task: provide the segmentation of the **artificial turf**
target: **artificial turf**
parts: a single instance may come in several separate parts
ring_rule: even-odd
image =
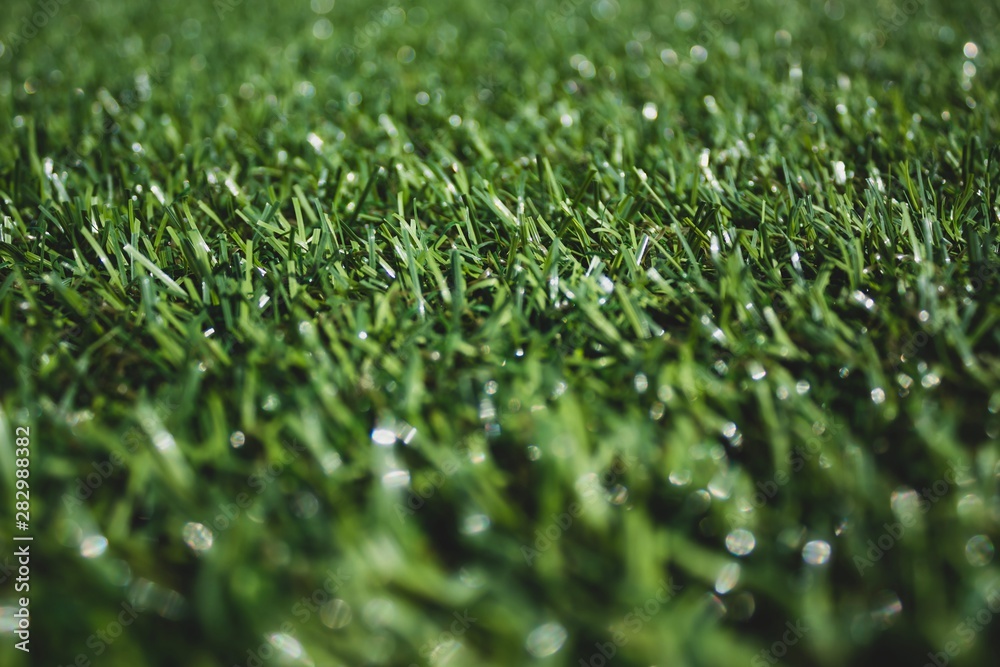
[[[991,3],[736,0],[703,2],[337,2],[8,1],[0,21],[0,559],[0,662],[5,665],[641,666],[990,664],[1000,644],[1000,575],[993,551],[1000,534],[1000,401],[997,4]],[[31,428],[31,654],[16,647],[15,428]]]

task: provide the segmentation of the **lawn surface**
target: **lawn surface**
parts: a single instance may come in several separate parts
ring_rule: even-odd
[[[2,665],[222,665],[593,667],[927,664],[987,665],[1000,649],[1000,490],[1000,162],[997,87],[1000,15],[994,3],[739,0],[700,2],[334,2],[56,0],[6,3],[0,23],[0,476],[0,659]],[[15,534],[31,534],[31,656],[15,650]],[[15,428],[30,427],[30,529],[15,529]]]

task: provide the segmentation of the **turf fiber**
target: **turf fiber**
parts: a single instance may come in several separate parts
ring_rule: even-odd
[[[0,24],[0,653],[2,665],[155,666],[481,666],[990,665],[1000,645],[1000,575],[993,547],[1000,538],[1000,163],[997,85],[1000,13],[995,2],[804,0],[441,2],[21,0],[5,2]],[[19,650],[16,548],[31,534],[30,654]],[[16,528],[17,427],[30,428],[30,529]]]

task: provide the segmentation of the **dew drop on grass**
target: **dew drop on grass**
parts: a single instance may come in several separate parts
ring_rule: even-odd
[[[479,513],[480,514],[472,514],[466,517],[463,521],[461,529],[462,534],[473,535],[481,533],[489,529],[491,523],[490,519],[487,515]]]
[[[566,642],[568,635],[566,630],[560,623],[552,622],[537,627],[527,637],[525,646],[528,652],[535,658],[544,658],[552,655],[559,651]]]
[[[741,432],[737,429],[731,436],[726,436],[733,448],[738,450],[742,448],[743,442],[743,436]],[[724,455],[724,449],[723,452]]]
[[[994,545],[988,536],[984,535],[976,535],[968,540],[965,547],[965,554],[969,563],[975,567],[982,567],[988,564],[992,561],[995,551]]]
[[[691,482],[692,474],[690,470],[673,470],[669,475],[669,482],[675,486],[685,486]]]
[[[711,496],[708,491],[699,488],[688,496],[687,502],[691,510],[696,513],[701,513],[707,510],[711,503]]]
[[[383,486],[388,489],[399,488],[408,485],[410,481],[410,473],[406,470],[394,470],[383,475],[382,480]]]
[[[890,506],[897,517],[901,517],[915,514],[919,507],[919,497],[916,491],[910,487],[900,486],[890,494]]]
[[[132,571],[128,564],[124,560],[116,559],[110,562],[108,570],[108,576],[109,580],[113,585],[123,587],[128,585],[132,579]]]
[[[307,136],[307,141],[313,148],[316,152],[320,152],[324,144],[323,139],[313,132],[310,132]]]
[[[629,495],[627,487],[619,484],[611,488],[608,493],[608,501],[613,504],[619,506],[627,502]]]
[[[874,308],[875,304],[874,300],[860,290],[856,290],[852,296],[853,300],[859,305],[863,307],[867,310],[871,310]]]
[[[847,176],[845,163],[841,161],[834,162],[834,179],[837,185],[844,185],[847,181]]]
[[[270,643],[279,651],[283,653],[290,658],[295,659],[301,658],[304,652],[301,643],[289,634],[281,633],[271,633],[267,638]]]
[[[972,493],[965,494],[958,502],[956,509],[957,513],[961,518],[971,520],[982,514],[984,507],[983,499],[979,495]]]
[[[95,558],[104,554],[108,545],[108,540],[102,535],[90,535],[82,540],[79,548],[81,556],[88,558]]]
[[[726,594],[735,588],[739,581],[741,572],[741,568],[738,563],[732,562],[723,566],[718,575],[715,582],[715,589],[718,594]]]
[[[457,641],[453,636],[444,635],[442,639],[437,643],[427,656],[429,663],[436,666],[441,666],[457,662],[455,658],[456,654],[460,652],[463,646],[461,642]]]
[[[379,426],[374,429],[371,434],[371,439],[376,445],[385,446],[390,446],[394,444],[396,440],[396,433],[390,428],[383,426]]]
[[[303,492],[296,495],[293,505],[293,512],[298,518],[309,519],[316,515],[319,509],[319,502],[315,495],[309,492]]]
[[[721,500],[727,500],[731,494],[733,481],[730,475],[721,471],[712,478],[706,488],[712,496]]]
[[[680,10],[675,16],[675,25],[681,30],[686,32],[692,29],[697,23],[697,18],[690,10]]]
[[[346,627],[351,621],[353,617],[352,611],[348,603],[341,599],[334,599],[324,604],[320,611],[320,618],[322,623],[327,627],[331,629],[340,629]]]
[[[886,396],[884,391],[881,387],[877,387],[871,390],[871,399],[876,405],[880,405],[885,402]]]
[[[246,440],[245,435],[242,431],[234,431],[230,437],[230,443],[233,448],[236,449],[242,448],[244,445]]]
[[[383,598],[375,598],[368,602],[364,607],[362,611],[362,618],[369,627],[374,628],[386,627],[391,625],[396,615],[396,609],[394,604],[390,600]]]
[[[904,608],[897,594],[889,589],[876,594],[873,600],[874,607],[871,613],[871,617],[874,624],[883,629],[888,627],[893,624]]]
[[[527,447],[527,455],[530,461],[536,461],[540,459],[542,455],[541,449],[535,445],[531,445]]]
[[[829,561],[831,554],[831,548],[829,544],[822,540],[814,540],[805,544],[802,551],[802,558],[807,564],[814,565],[823,565]]]
[[[725,541],[727,550],[734,555],[742,557],[750,554],[754,549],[756,544],[755,537],[751,531],[741,528],[734,530],[728,534]]]
[[[485,577],[480,572],[472,570],[466,567],[462,567],[459,572],[459,579],[464,585],[474,589],[481,588],[485,583]]]
[[[341,467],[342,463],[342,460],[340,456],[337,452],[329,452],[323,456],[320,462],[324,472],[327,476],[331,474]]]
[[[728,611],[727,607],[721,598],[714,594],[708,594],[706,597],[707,612],[718,619],[725,617]]]
[[[396,437],[406,445],[410,445],[411,443],[418,433],[417,429],[411,425],[405,422],[400,422],[396,428]]]
[[[185,543],[195,552],[202,552],[211,549],[214,541],[214,536],[211,530],[207,527],[200,523],[192,522],[187,522],[182,529],[182,536]]]

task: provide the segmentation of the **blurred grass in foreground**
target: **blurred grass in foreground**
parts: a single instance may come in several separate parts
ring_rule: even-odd
[[[511,3],[214,2],[13,2],[0,20],[0,388],[0,556],[12,560],[14,426],[32,426],[32,659],[13,649],[14,592],[9,574],[0,595],[3,665],[612,665],[913,664],[986,664],[999,647],[991,607],[1000,583],[994,552],[1000,521],[998,301],[997,8],[994,3],[893,2]]]

